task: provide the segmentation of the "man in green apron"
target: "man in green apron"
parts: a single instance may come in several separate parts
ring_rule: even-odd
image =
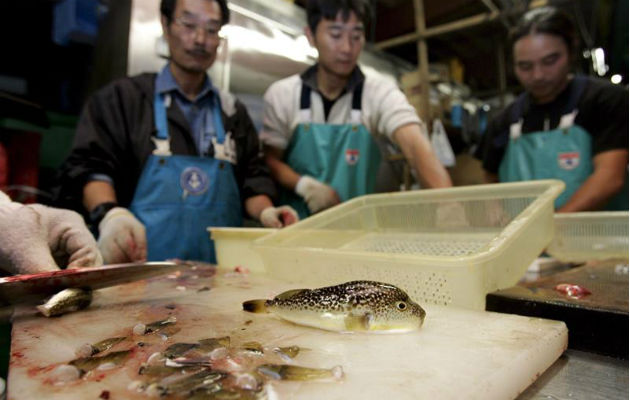
[[[566,188],[556,201],[555,205],[558,212],[572,212],[604,209],[628,211],[628,90],[600,80],[570,73],[571,60],[576,53],[575,31],[571,19],[561,11],[550,7],[531,10],[523,17],[510,36],[513,44],[514,72],[526,91],[490,123],[476,154],[482,160],[488,182],[504,182],[552,178],[564,180]]]
[[[380,147],[387,142],[397,144],[418,176],[423,188],[451,187],[450,177],[433,152],[429,142],[423,134],[421,122],[413,108],[395,83],[373,75],[364,75],[356,63],[365,42],[365,31],[371,11],[367,2],[362,0],[340,1],[309,0],[307,4],[308,25],[305,29],[308,40],[318,51],[318,62],[300,75],[295,75],[274,83],[266,92],[264,98],[264,125],[261,135],[265,150],[265,158],[273,176],[281,187],[281,203],[292,205],[302,218],[354,197],[374,192],[377,173],[381,159]]]

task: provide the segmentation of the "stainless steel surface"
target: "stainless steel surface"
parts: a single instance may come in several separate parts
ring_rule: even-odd
[[[524,392],[517,399],[522,400],[537,400],[541,399],[556,400],[604,400],[627,399],[629,395],[628,386],[628,360],[617,359],[590,353],[573,350],[568,350]]]

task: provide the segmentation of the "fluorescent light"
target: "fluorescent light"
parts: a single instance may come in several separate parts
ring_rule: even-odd
[[[605,54],[603,48],[595,48],[591,53],[594,71],[600,76],[604,76],[608,69],[608,67],[605,62]]]
[[[610,79],[613,84],[617,84],[621,83],[621,82],[623,78],[620,74],[613,74]]]

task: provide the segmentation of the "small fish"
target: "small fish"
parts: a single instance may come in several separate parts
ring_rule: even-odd
[[[105,351],[109,349],[115,345],[127,339],[127,337],[116,337],[103,340],[94,344],[87,343],[80,347],[77,352],[77,356],[84,357],[88,357]]]
[[[92,292],[90,289],[70,288],[61,291],[50,298],[45,304],[37,306],[37,309],[46,317],[56,316],[75,311],[88,307],[92,300]]]
[[[176,323],[177,321],[176,317],[170,315],[167,319],[163,320],[156,321],[146,325],[146,328],[145,333],[159,332],[161,330],[168,326]]]
[[[166,358],[172,359],[181,356],[194,349],[199,347],[199,343],[174,343],[167,348],[163,353]]]
[[[218,348],[225,348],[230,346],[230,339],[229,335],[224,337],[216,338],[210,338],[199,340],[199,350],[205,352],[210,352]]]
[[[342,366],[336,366],[330,369],[311,368],[289,365],[265,364],[257,367],[256,371],[260,374],[275,380],[304,381],[313,380],[332,379],[339,380],[344,377]]]
[[[175,382],[166,385],[166,393],[173,393],[189,392],[195,389],[207,387],[211,387],[214,388],[216,383],[227,376],[224,372],[213,371],[209,369],[206,369],[188,376]]]
[[[287,347],[278,347],[273,349],[273,351],[286,361],[287,361],[291,360],[297,356],[301,349],[297,346],[289,346]]]
[[[152,322],[146,325],[142,323],[138,323],[133,327],[132,331],[134,335],[143,335],[153,333],[168,331],[169,329],[173,329],[173,326],[177,321],[176,317],[171,316],[166,319]]]
[[[118,351],[109,353],[103,356],[97,357],[86,357],[73,360],[67,364],[77,367],[81,372],[83,374],[96,368],[104,364],[111,364],[116,365],[120,364],[123,360],[127,358],[131,352],[129,349],[124,351]]]
[[[195,372],[200,368],[196,367],[189,368],[189,367],[180,368],[174,367],[170,367],[163,365],[143,365],[139,368],[138,373],[140,375],[144,375],[154,377],[161,377],[170,375],[178,373],[183,373],[192,371]]]
[[[405,292],[390,284],[370,281],[353,281],[342,284],[310,290],[306,289],[291,290],[280,294],[271,300],[251,300],[243,303],[243,310],[256,313],[271,312],[286,320],[298,324],[332,331],[347,332],[359,331],[383,333],[406,332],[419,329],[423,323],[426,313],[419,305],[412,301]]]
[[[268,398],[263,390],[257,391],[238,389],[224,389],[219,385],[214,384],[216,387],[195,389],[190,397],[187,397],[188,400],[261,400]]]
[[[240,347],[246,351],[251,353],[254,354],[260,355],[264,354],[263,346],[260,343],[253,341],[245,343]]]

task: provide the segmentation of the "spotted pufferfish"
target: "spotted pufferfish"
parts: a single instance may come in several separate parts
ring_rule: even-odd
[[[286,291],[270,300],[260,299],[243,302],[243,310],[258,313],[269,312],[296,324],[332,331],[345,332],[359,332],[390,333],[407,332],[419,329],[423,324],[426,313],[418,304],[411,300],[404,291],[390,284],[371,281],[353,281],[342,284],[314,289],[299,289]]]

